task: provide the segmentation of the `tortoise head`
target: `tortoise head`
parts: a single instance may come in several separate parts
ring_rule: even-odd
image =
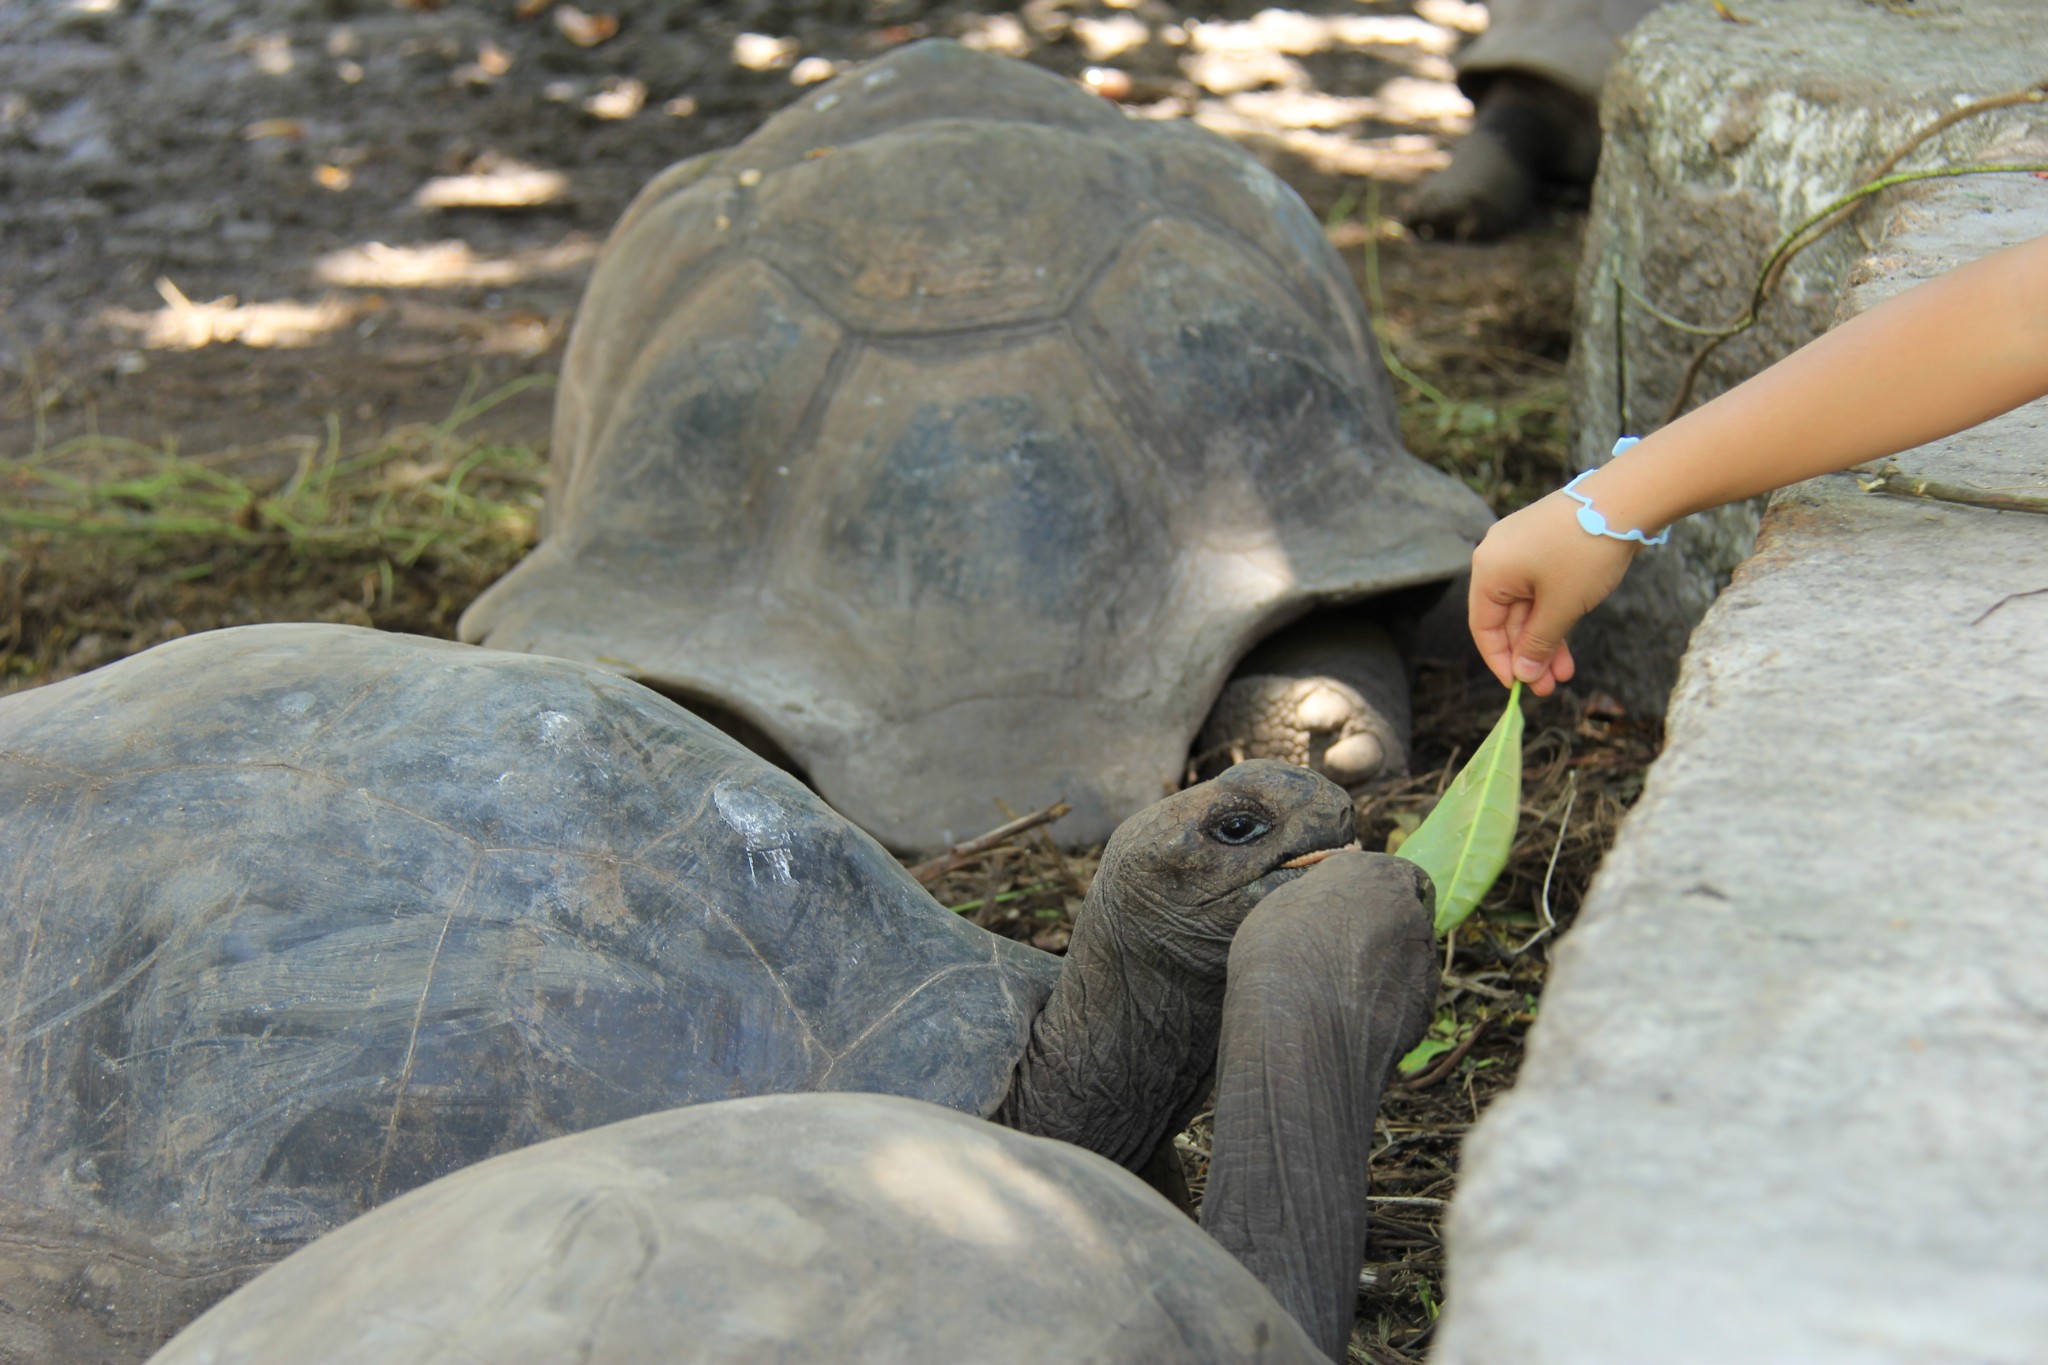
[[[1163,799],[1122,823],[1110,840],[1075,936],[1102,930],[1113,934],[1125,952],[1139,954],[1161,967],[1214,983],[1223,979],[1233,937],[1247,915],[1265,895],[1292,880],[1329,853],[1354,844],[1353,807],[1345,790],[1310,770],[1275,760],[1253,760],[1236,765],[1213,779]],[[1089,925],[1090,918],[1112,922]]]
[[[1162,800],[1126,820],[1112,836],[1075,928],[1058,980],[1037,1019],[995,1117],[1011,1127],[1084,1145],[1136,1171],[1195,1112],[1214,1069],[1232,939],[1266,894],[1301,877],[1310,865],[1353,841],[1353,806],[1343,789],[1310,770],[1275,760],[1253,760]]]

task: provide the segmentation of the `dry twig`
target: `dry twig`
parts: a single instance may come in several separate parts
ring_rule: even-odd
[[[965,865],[981,855],[1010,842],[1018,835],[1056,820],[1072,810],[1069,802],[1059,801],[1047,807],[1009,821],[974,839],[954,845],[947,852],[910,868],[910,874],[922,884],[929,885],[940,877]]]
[[[2003,511],[2048,514],[2048,496],[2008,493],[1947,483],[1906,475],[1897,466],[1886,464],[1868,479],[1858,479],[1862,491],[1898,497],[1930,500]]]

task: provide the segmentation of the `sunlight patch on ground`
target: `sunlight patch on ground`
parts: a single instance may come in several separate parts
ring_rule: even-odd
[[[279,78],[291,74],[295,65],[289,37],[280,33],[261,35],[243,40],[239,45],[256,69],[265,75]]]
[[[648,89],[644,82],[632,77],[609,76],[604,79],[601,89],[584,100],[581,106],[585,112],[598,119],[610,121],[627,120],[638,114],[647,102]]]
[[[1011,14],[995,14],[975,17],[960,37],[963,44],[971,48],[1019,58],[1027,57],[1031,50],[1031,43],[1020,20]]]
[[[732,62],[746,70],[762,72],[790,67],[795,61],[801,47],[798,39],[791,37],[778,37],[756,33],[741,33],[733,41],[731,52]]]
[[[1314,171],[1325,174],[1377,179],[1392,182],[1411,182],[1447,166],[1452,158],[1438,139],[1427,134],[1403,134],[1385,138],[1363,139],[1305,129],[1276,130],[1261,122],[1246,119],[1225,108],[1212,108],[1206,105],[1194,114],[1195,121],[1256,150],[1262,146],[1294,156]]]
[[[153,313],[116,307],[102,310],[97,320],[151,350],[196,350],[226,343],[261,349],[300,349],[314,346],[351,327],[366,335],[394,322],[401,331],[432,334],[441,341],[420,354],[437,354],[451,345],[466,354],[539,356],[560,338],[558,321],[529,310],[443,306],[424,302],[394,301],[376,293],[330,293],[313,302],[290,300],[243,303],[233,294],[205,302],[193,301],[168,278],[159,278],[156,286],[166,305]],[[579,260],[595,253],[594,243],[578,240]]]
[[[312,303],[289,301],[243,304],[233,295],[202,303],[191,300],[166,277],[155,284],[166,305],[152,314],[117,308],[104,310],[100,317],[106,324],[134,335],[149,349],[193,350],[228,342],[262,348],[294,348],[312,345],[325,336],[355,321],[363,312],[359,303],[331,296]]]
[[[1443,132],[1463,132],[1468,125],[1472,107],[1454,85],[1399,76],[1385,83],[1372,97],[1338,97],[1311,90],[1277,90],[1249,91],[1231,96],[1222,102],[1229,110],[1253,123],[1263,122],[1277,129],[1334,129],[1371,119],[1392,121]]]
[[[553,246],[493,257],[478,254],[467,242],[455,239],[401,247],[373,241],[327,254],[316,263],[314,277],[326,285],[359,288],[422,288],[472,286],[499,287],[542,276],[569,273],[593,260],[599,243],[588,234],[572,233]]]
[[[1294,55],[1307,55],[1342,47],[1367,48],[1410,47],[1438,56],[1448,56],[1463,36],[1452,29],[1415,16],[1321,16],[1268,8],[1247,21],[1189,22],[1190,43],[1199,52],[1276,52]]]
[[[1484,32],[1490,22],[1486,5],[1478,0],[1416,0],[1414,10],[1425,20],[1472,36]]]
[[[1140,19],[1127,13],[1119,13],[1103,20],[1082,15],[1073,21],[1073,31],[1091,62],[1109,62],[1145,45],[1151,37],[1151,29]]]
[[[1486,27],[1487,9],[1471,0],[1420,0],[1417,15],[1315,15],[1282,8],[1265,8],[1246,20],[1199,20],[1153,28],[1129,12],[1075,22],[1074,31],[1093,62],[1083,82],[1146,118],[1186,117],[1267,157],[1294,158],[1318,173],[1410,182],[1449,164],[1443,140],[1469,131],[1473,107],[1457,87],[1451,56],[1469,35]],[[1317,59],[1374,64],[1386,74],[1357,94],[1335,95],[1319,87]],[[1183,50],[1171,58],[1183,79],[1176,81],[1142,74],[1154,41]],[[1012,35],[991,23],[977,44],[999,51]],[[1126,60],[1138,74],[1117,69]]]
[[[412,196],[416,207],[432,210],[487,208],[499,209],[536,207],[565,199],[570,183],[563,173],[506,160],[459,175],[437,177],[427,180]],[[642,86],[641,97],[644,102],[645,90]]]

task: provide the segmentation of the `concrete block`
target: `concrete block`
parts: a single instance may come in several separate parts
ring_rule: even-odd
[[[1929,123],[1956,107],[2048,78],[2048,5],[2039,0],[1726,0],[1726,9],[1748,22],[1725,20],[1707,0],[1681,0],[1654,14],[1632,33],[1606,84],[1602,108],[1605,142],[1578,287],[1571,383],[1577,468],[1603,464],[1618,434],[1643,434],[1661,424],[1700,339],[1660,321],[1652,309],[1699,326],[1723,326],[1744,314],[1762,264],[1784,235],[1863,182],[1867,172]],[[1642,555],[1626,583],[1572,637],[1584,676],[1642,714],[1662,714],[1687,637],[1754,540],[1760,502],[1687,519],[1661,553]],[[1755,328],[1718,349],[1693,385],[1693,407],[1811,339],[1831,322],[1846,274],[1905,190],[1892,190],[1852,223],[1796,257]],[[1904,168],[1966,163],[2040,125],[2039,105],[1969,118],[1906,158]]]
[[[1878,496],[1840,474],[1787,489],[1772,500],[1757,547],[1696,632],[1671,704],[1668,745],[1558,955],[1517,1088],[1485,1115],[1468,1143],[1449,1225],[1449,1283],[1434,1365],[1724,1365],[1733,1361],[1823,1365],[2022,1365],[2048,1356],[2048,811],[2048,517]],[[1952,182],[1898,213],[1844,303],[1850,314],[1911,282],[2048,229],[2048,184],[2007,176]],[[1907,473],[2006,490],[2048,485],[2048,399],[1899,459]],[[2048,158],[2046,138],[2015,153]]]

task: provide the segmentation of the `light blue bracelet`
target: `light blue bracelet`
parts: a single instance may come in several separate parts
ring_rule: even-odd
[[[1604,515],[1595,508],[1591,496],[1575,491],[1578,484],[1597,470],[1589,469],[1582,472],[1567,483],[1562,490],[1565,495],[1582,504],[1576,514],[1578,524],[1590,534],[1625,541],[1639,542],[1646,546],[1658,546],[1667,542],[1671,531],[1668,527],[1653,538],[1645,536],[1640,529],[1632,529],[1624,532],[1611,529]],[[1640,438],[1624,436],[1618,439],[1613,449],[1612,455],[1619,456],[1638,442]]]

